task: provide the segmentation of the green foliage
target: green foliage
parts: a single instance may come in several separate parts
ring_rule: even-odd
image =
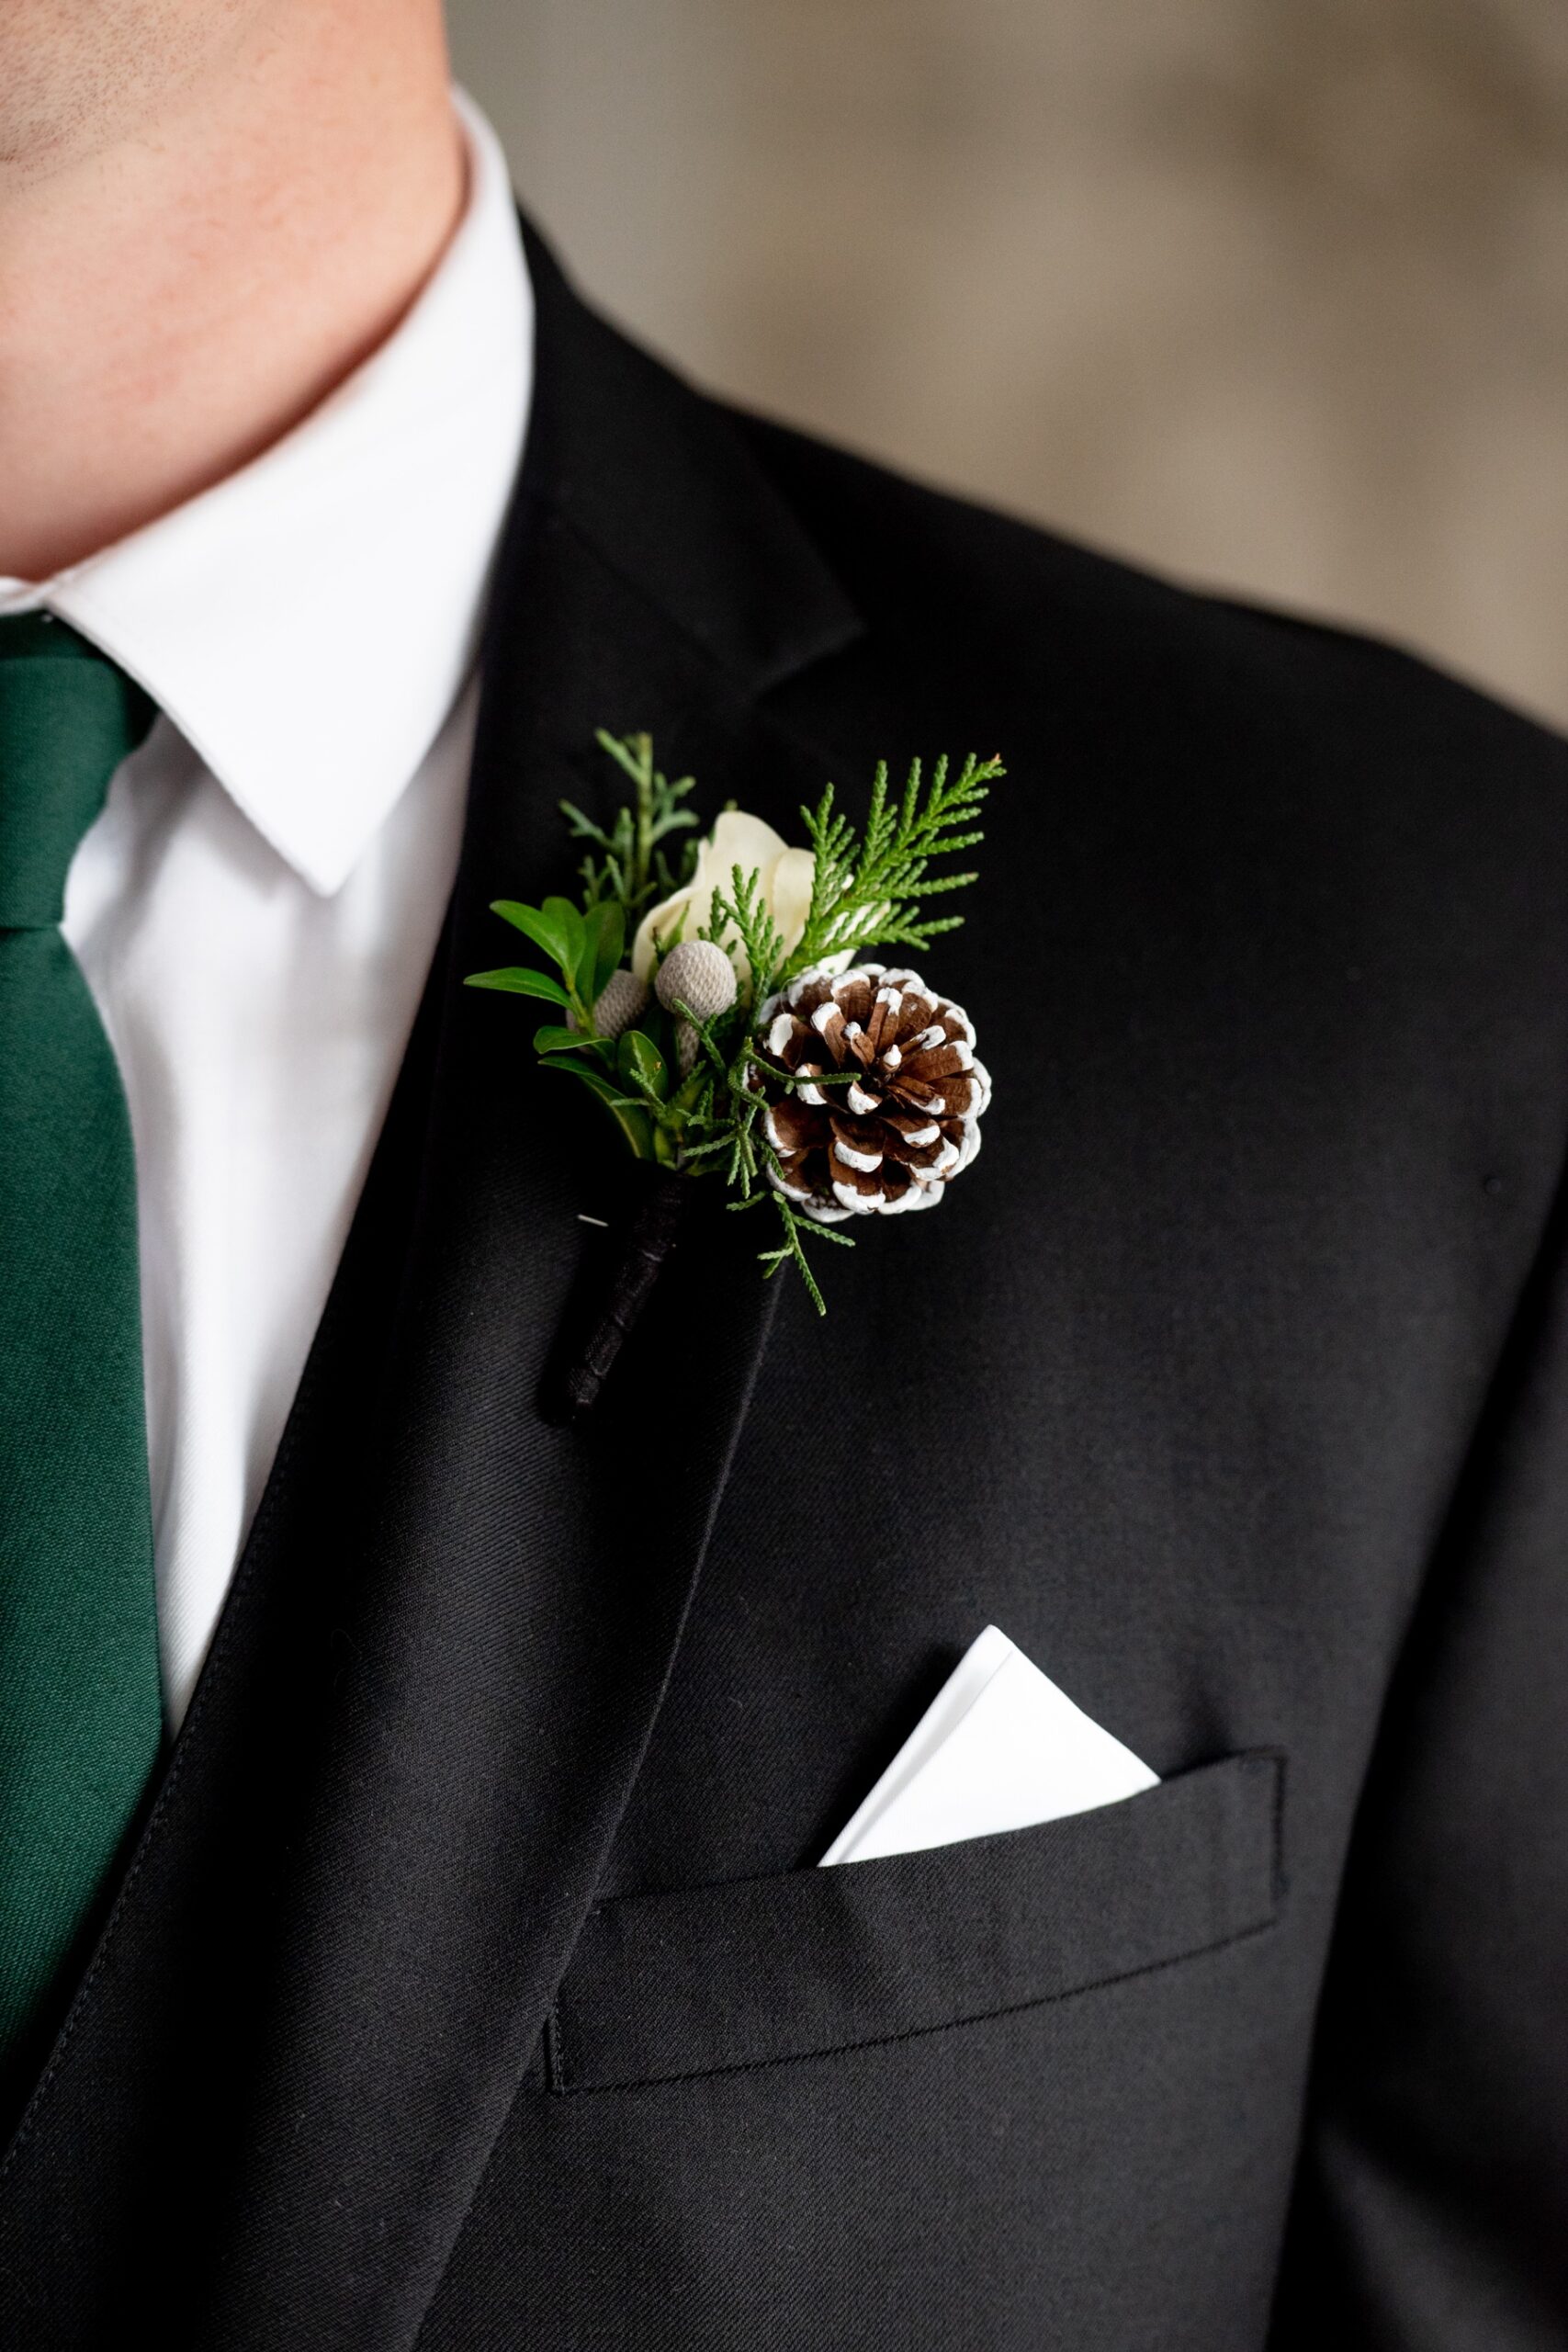
[[[583,915],[572,902],[562,896],[546,898],[539,913],[559,945],[554,950],[567,976],[569,985],[579,984],[587,944],[587,932]]]
[[[616,1065],[623,1081],[649,1102],[661,1105],[668,1097],[670,1071],[665,1057],[649,1036],[637,1030],[624,1032],[617,1047]]]
[[[731,870],[731,888],[728,897],[716,887],[713,896],[711,922],[699,935],[731,952],[733,943],[739,942],[756,987],[774,972],[782,954],[783,941],[762,895],[759,873],[734,865]]]
[[[491,910],[521,932],[566,972],[571,965],[569,935],[563,932],[558,921],[545,910],[509,900],[492,902]],[[567,903],[557,899],[556,906]]]
[[[795,1265],[819,1316],[827,1314],[826,1303],[806,1254],[805,1244],[809,1239],[848,1248],[855,1247],[853,1238],[835,1228],[801,1216],[784,1194],[771,1187],[767,1194],[753,1193],[731,1206],[749,1207],[769,1197],[781,1220],[784,1238],[780,1247],[757,1253],[768,1280],[784,1264]]]
[[[558,1025],[547,1024],[536,1029],[533,1038],[534,1048],[542,1056],[562,1053],[581,1054],[584,1042],[582,1034],[575,1029]]]
[[[619,964],[625,929],[618,908],[612,906],[581,910],[562,897],[550,897],[539,908],[512,900],[493,902],[492,910],[531,940],[557,967],[559,978],[533,967],[512,967],[468,976],[464,985],[527,996],[559,1007],[570,1016],[573,1027],[548,1023],[535,1033],[535,1046],[541,1054],[592,1047],[596,1039],[592,1012],[605,981]]]
[[[571,1001],[559,982],[533,967],[511,967],[468,976],[464,985],[529,996],[568,1008]]]
[[[934,875],[928,871],[932,858],[961,853],[978,844],[984,836],[974,822],[993,782],[1006,774],[1000,761],[970,754],[955,776],[945,755],[939,759],[926,786],[920,760],[913,760],[902,796],[890,796],[886,763],[877,766],[863,839],[834,805],[834,787],[829,784],[816,809],[801,811],[816,860],[811,903],[803,936],[777,978],[784,980],[835,955],[876,946],[923,947],[938,935],[960,926],[962,916],[925,917],[919,912],[924,899],[962,888],[977,878],[973,871]]]
[[[574,1077],[586,1085],[608,1111],[634,1158],[649,1160],[656,1157],[653,1128],[644,1109],[626,1098],[621,1089],[600,1069],[581,1061],[573,1061],[561,1055],[547,1058],[545,1068]]]
[[[687,854],[671,865],[661,843],[672,834],[697,827],[695,813],[680,806],[695,786],[692,775],[672,782],[655,767],[651,737],[640,733],[620,738],[600,729],[596,741],[629,778],[635,790],[632,803],[623,805],[608,831],[596,823],[574,804],[563,799],[559,804],[573,837],[592,844],[580,867],[586,907],[610,902],[619,907],[626,930],[630,931],[651,900],[670,895],[688,878],[697,853],[695,842],[685,844]]]
[[[620,967],[625,948],[626,921],[623,907],[614,899],[592,905],[584,914],[584,929],[594,953],[592,983],[586,992],[595,1003],[613,974]]]

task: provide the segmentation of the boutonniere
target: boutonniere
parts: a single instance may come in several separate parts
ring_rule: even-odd
[[[580,899],[496,900],[491,910],[528,939],[538,960],[471,975],[467,985],[518,994],[550,1008],[532,1041],[547,1069],[591,1091],[652,1181],[621,1252],[617,1275],[567,1378],[570,1410],[589,1405],[675,1236],[688,1193],[704,1179],[728,1188],[733,1209],[773,1208],[778,1231],[759,1255],[764,1275],[793,1265],[820,1313],[827,1308],[807,1250],[818,1242],[852,1247],[855,1220],[933,1207],[976,1155],[990,1089],[967,1014],[913,969],[872,956],[924,951],[963,918],[928,906],[974,881],[974,872],[932,871],[933,862],[972,849],[983,838],[975,820],[1002,766],[998,759],[913,763],[900,792],[879,764],[860,829],[838,808],[833,786],[800,814],[807,845],[789,846],[767,823],[729,805],[699,840],[691,776],[671,781],[657,767],[649,737],[601,734],[598,742],[626,776],[631,794],[607,829],[563,801],[570,832],[585,843]]]

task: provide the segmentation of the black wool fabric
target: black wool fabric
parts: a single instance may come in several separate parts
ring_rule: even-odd
[[[213,1652],[96,1953],[0,2176],[0,2341],[85,2352],[144,2321],[174,2352],[732,2351],[1293,2352],[1321,2346],[1536,2352],[1568,2339],[1568,1793],[1561,1698],[1568,1628],[1568,1368],[1560,1193],[1568,1125],[1568,751],[1555,737],[1393,650],[1181,591],[703,399],[583,309],[536,241],[539,403],[491,608],[468,833],[451,915],[363,1205]],[[540,1415],[538,1385],[614,1176],[602,1129],[531,1069],[517,1006],[460,987],[496,954],[488,900],[571,887],[559,797],[606,814],[616,793],[593,728],[652,730],[663,762],[798,837],[797,806],[830,775],[854,803],[879,756],[1002,752],[967,922],[926,960],[973,1018],[996,1086],[981,1155],[940,1208],[832,1253],[829,1317],[757,1273],[748,1220],[694,1216],[592,1419],[562,1430]],[[987,1621],[1162,1776],[1124,1806],[961,1847],[818,1873],[815,1861]]]

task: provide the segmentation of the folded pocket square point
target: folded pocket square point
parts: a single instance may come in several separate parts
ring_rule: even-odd
[[[877,1782],[821,1859],[824,1866],[876,1859],[1026,1827],[1124,1799],[1157,1785],[1158,1776],[1071,1702],[998,1627],[985,1628]]]

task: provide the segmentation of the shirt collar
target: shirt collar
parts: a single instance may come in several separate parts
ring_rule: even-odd
[[[504,157],[491,127],[460,92],[455,95],[471,155],[468,202],[452,241],[420,296],[387,342],[295,430],[243,469],[115,546],[33,588],[0,580],[0,610],[41,606],[72,623],[145,687],[263,836],[321,895],[337,890],[415,774],[456,700],[475,657],[488,578],[521,456],[532,391],[533,301]]]

